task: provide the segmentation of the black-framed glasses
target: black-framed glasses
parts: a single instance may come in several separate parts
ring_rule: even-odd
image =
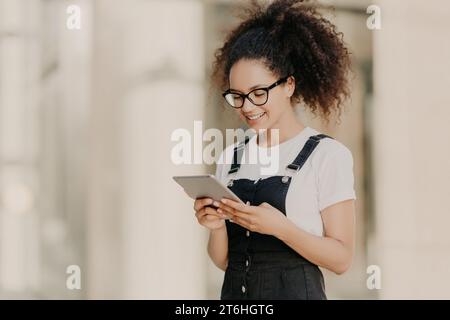
[[[229,89],[222,94],[222,95],[230,106],[237,109],[242,108],[244,104],[246,98],[253,104],[257,106],[264,105],[268,100],[269,95],[269,91],[275,87],[285,82],[291,76],[287,76],[280,79],[271,85],[267,87],[254,89],[246,94],[241,93],[233,91]]]

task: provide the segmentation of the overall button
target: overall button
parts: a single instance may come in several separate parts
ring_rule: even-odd
[[[233,185],[233,180],[230,180],[227,185],[228,187],[232,187]]]
[[[289,176],[283,176],[282,178],[282,182],[285,183],[287,183],[289,180]]]
[[[247,259],[245,263],[246,265],[247,268],[249,264],[249,261]]]
[[[246,289],[244,285],[242,285],[242,289],[241,287],[243,293],[247,292],[246,291]]]
[[[250,232],[248,229],[246,232],[246,237],[249,237],[250,236]]]

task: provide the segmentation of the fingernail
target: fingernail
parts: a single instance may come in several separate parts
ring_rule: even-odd
[[[214,201],[213,204],[215,207],[219,207],[220,203],[216,201]]]
[[[220,208],[216,210],[218,211],[216,212],[220,213],[224,213],[223,212]]]
[[[225,199],[221,199],[221,202],[225,204],[227,203],[227,200]]]

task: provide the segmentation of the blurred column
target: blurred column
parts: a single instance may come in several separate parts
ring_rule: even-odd
[[[450,153],[449,142],[450,96],[449,92],[450,78],[450,44],[448,32],[450,28],[450,2],[443,0],[428,2],[417,0],[406,1],[379,1],[382,17],[382,29],[374,32],[375,89],[374,126],[375,138],[376,210],[377,220],[376,224],[378,259],[382,274],[382,287],[380,291],[380,298],[388,299],[393,298],[450,298],[450,239],[448,231],[450,220],[449,184],[450,180]]]
[[[36,131],[36,113],[37,100],[36,79],[38,75],[36,68],[37,64],[36,35],[34,31],[37,26],[37,20],[33,15],[33,10],[37,8],[35,2],[28,5],[23,1],[0,0],[0,296],[8,298],[13,297],[29,298],[37,290],[40,281],[39,248],[37,224],[37,214],[35,198],[37,185],[37,160],[35,135]]]
[[[172,175],[203,172],[204,167],[176,167],[171,160],[171,133],[179,127],[193,131],[193,121],[204,118],[204,104],[203,17],[201,1],[145,1],[95,0],[93,107],[91,128],[92,136],[91,204],[89,218],[89,297],[96,298],[114,297],[125,298],[204,298],[206,293],[206,232],[196,224],[193,214],[192,203],[171,179]]]
[[[78,298],[83,296],[83,291],[69,290],[66,286],[66,269],[68,265],[75,264],[80,266],[84,272],[83,260],[85,196],[85,167],[86,147],[84,131],[89,101],[89,47],[90,43],[89,20],[89,0],[57,1],[0,0],[0,288],[7,297],[34,298]],[[68,4],[81,6],[83,14],[82,30],[68,30],[66,26]]]

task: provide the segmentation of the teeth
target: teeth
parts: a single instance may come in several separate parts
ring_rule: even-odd
[[[257,119],[261,117],[266,113],[264,112],[254,115],[248,116],[246,116],[249,120],[253,120]]]

